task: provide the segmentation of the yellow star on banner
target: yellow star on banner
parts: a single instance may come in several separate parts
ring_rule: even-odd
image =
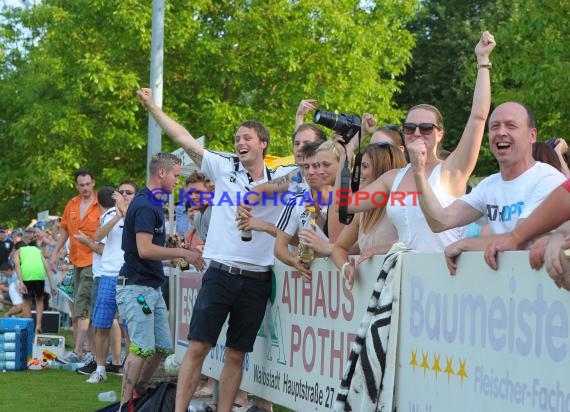
[[[415,368],[419,366],[417,360],[417,350],[413,351],[412,351],[410,363],[409,364],[413,367],[413,371],[415,372]]]
[[[452,356],[451,358],[446,356],[446,366],[444,372],[445,373],[448,375],[448,383],[450,380],[450,376],[455,374],[454,373],[452,366],[453,360]]]
[[[437,380],[438,374],[440,371],[441,373],[440,360],[440,355],[435,355],[434,353],[433,357],[434,361],[433,364],[432,369],[435,373],[436,380]]]
[[[425,375],[427,370],[431,369],[430,368],[428,361],[428,353],[424,352],[422,352],[422,361],[420,366],[424,369],[424,377]]]
[[[456,374],[461,377],[461,382],[463,385],[463,380],[468,377],[468,375],[466,371],[466,360],[461,361],[461,358],[459,361],[460,364],[458,373]]]

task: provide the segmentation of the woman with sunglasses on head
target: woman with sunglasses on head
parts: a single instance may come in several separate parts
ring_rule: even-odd
[[[349,253],[360,254],[359,263],[372,255],[384,253],[399,239],[396,229],[386,216],[385,208],[375,208],[358,214],[349,225],[344,227],[334,245],[332,256],[333,260],[346,278],[350,287],[353,285],[355,272],[355,262],[349,262],[348,257]],[[364,188],[373,182],[379,177],[390,170],[404,167],[407,162],[402,151],[397,146],[387,142],[369,144],[363,151],[360,176],[360,187]]]
[[[362,136],[371,135],[370,144],[388,142],[400,149],[406,155],[406,149],[401,125],[385,125],[378,128],[376,120],[370,113],[364,113],[362,117]]]
[[[457,197],[465,193],[467,181],[475,166],[482,141],[486,121],[491,103],[490,70],[491,66],[489,57],[495,45],[494,36],[484,31],[475,49],[478,72],[470,115],[461,138],[455,150],[443,161],[438,156],[438,147],[444,136],[444,128],[441,114],[435,107],[425,104],[416,105],[409,110],[403,128],[405,145],[407,149],[417,141],[421,141],[427,148],[426,175],[437,197],[442,205],[448,205]],[[377,207],[378,202],[373,194],[381,192],[390,196],[386,208],[387,216],[397,229],[399,240],[412,249],[423,252],[442,252],[445,247],[463,236],[463,228],[454,229],[440,233],[434,234],[428,226],[418,202],[415,181],[410,165],[402,169],[397,169],[387,172],[363,190],[369,194],[368,200],[359,200],[357,205],[353,200],[348,212],[358,212]]]

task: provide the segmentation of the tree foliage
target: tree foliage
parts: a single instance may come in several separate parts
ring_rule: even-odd
[[[323,109],[360,114],[365,111],[375,114],[379,122],[401,122],[406,109],[415,103],[432,103],[442,111],[447,133],[443,147],[453,150],[466,122],[471,103],[475,74],[474,47],[483,29],[493,32],[498,44],[492,56],[493,105],[512,99],[526,103],[536,111],[541,139],[565,133],[563,121],[569,117],[568,83],[570,29],[567,23],[570,2],[533,0],[334,0],[165,0],[164,110],[183,123],[196,136],[205,135],[210,148],[232,151],[232,137],[239,122],[252,119],[264,121],[272,133],[271,154],[289,154],[294,114],[301,98],[317,98]],[[45,208],[56,214],[75,192],[71,175],[77,169],[92,169],[100,187],[129,177],[142,184],[146,167],[147,114],[133,97],[137,88],[148,85],[152,5],[150,0],[24,0],[21,8],[4,6],[0,15],[0,140],[3,150],[0,166],[3,184],[0,188],[0,221],[26,220]],[[483,145],[476,172],[479,177],[497,170],[487,144]],[[31,207],[21,210],[25,189],[31,193]],[[167,139],[163,139],[164,151],[176,149]]]
[[[325,109],[359,113],[369,111],[376,113],[380,121],[397,121],[402,114],[392,102],[400,84],[396,77],[404,72],[414,37],[404,28],[414,15],[416,0],[388,0],[376,3],[350,0],[279,0],[261,1],[165,0],[164,106],[167,112],[180,121],[196,136],[206,135],[209,147],[233,151],[233,134],[240,121],[254,119],[264,121],[272,133],[271,154],[289,154],[296,108],[301,98],[316,98]],[[5,183],[0,189],[0,214],[3,220],[14,217],[21,208],[22,190],[29,188],[32,195],[31,207],[21,221],[44,209],[60,213],[66,201],[76,193],[70,177],[75,170],[86,168],[92,170],[99,184],[115,183],[122,178],[133,178],[142,183],[146,166],[146,114],[133,96],[137,88],[148,84],[152,5],[149,0],[44,0],[23,8],[5,8],[0,35],[2,73],[0,81],[0,136],[4,150],[0,169]],[[164,150],[175,148],[164,138]]]
[[[446,132],[444,147],[452,151],[460,137],[469,114],[476,69],[473,49],[482,31],[487,29],[495,35],[497,46],[493,52],[492,89],[493,106],[511,100],[523,102],[534,110],[538,121],[540,139],[544,140],[554,135],[564,135],[563,121],[569,117],[570,84],[567,80],[570,61],[568,16],[570,12],[570,2],[542,0],[425,0],[417,19],[410,23],[409,30],[418,35],[410,69],[401,77],[403,84],[402,93],[396,98],[402,109],[418,103],[432,103],[443,113]],[[484,141],[475,173],[479,177],[495,172],[498,167],[487,145]]]
[[[517,100],[524,103],[533,109],[536,115],[540,141],[555,136],[570,137],[565,123],[570,117],[570,83],[567,78],[570,71],[570,27],[567,20],[570,15],[570,3],[566,1],[521,0],[513,3],[510,9],[510,18],[499,23],[497,32],[499,37],[505,40],[498,62],[498,77],[500,81],[495,93],[497,101]]]

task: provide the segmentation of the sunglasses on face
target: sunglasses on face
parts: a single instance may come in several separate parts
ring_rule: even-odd
[[[135,194],[134,191],[130,190],[118,190],[118,192],[122,195],[133,195]]]
[[[428,135],[432,133],[434,128],[441,130],[439,126],[433,123],[418,123],[420,124],[412,123],[403,123],[403,130],[406,135],[413,135],[418,127],[421,135]]]
[[[142,304],[142,309],[143,313],[147,315],[152,313],[152,311],[148,305],[145,299],[144,295],[141,294],[137,296],[137,301],[141,306]]]

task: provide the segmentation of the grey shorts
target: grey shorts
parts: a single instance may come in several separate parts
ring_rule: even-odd
[[[152,356],[155,352],[170,353],[173,351],[173,346],[171,333],[169,325],[168,312],[160,288],[155,289],[147,286],[133,285],[127,285],[123,286],[117,285],[117,304],[121,318],[126,322],[131,344],[130,351],[136,355],[145,357]],[[146,303],[150,308],[152,313],[146,315],[143,311],[143,305],[136,300],[139,295],[143,296]]]

